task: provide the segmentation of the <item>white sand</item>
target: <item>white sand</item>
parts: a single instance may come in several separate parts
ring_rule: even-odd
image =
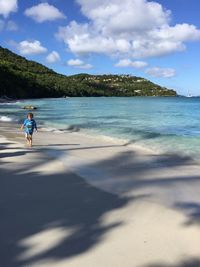
[[[0,266],[63,267],[153,267],[167,267],[200,266],[200,168],[198,163],[189,158],[178,155],[163,155],[140,149],[110,140],[86,136],[80,133],[50,133],[40,132],[35,135],[34,146],[31,150],[24,147],[22,137],[17,133],[11,134],[9,127],[3,129],[3,134],[9,136],[9,141],[3,137],[0,140],[0,165],[1,169],[0,188],[0,208],[2,212],[0,226],[1,235],[0,248]]]

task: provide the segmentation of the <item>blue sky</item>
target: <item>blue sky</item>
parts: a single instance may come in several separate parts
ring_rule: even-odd
[[[46,1],[32,0],[0,0],[0,44],[29,59],[37,61],[59,72],[67,75],[84,72],[95,74],[129,74],[144,77],[169,88],[174,88],[181,94],[187,94],[188,90],[194,95],[200,95],[200,77],[199,73],[200,65],[199,55],[200,51],[200,21],[198,12],[200,8],[200,0],[158,0],[154,1],[140,0],[51,0]]]

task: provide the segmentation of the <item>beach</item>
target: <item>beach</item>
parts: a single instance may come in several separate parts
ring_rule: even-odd
[[[25,147],[23,135],[17,128],[13,130],[12,124],[3,122],[1,126],[0,136],[1,193],[0,251],[1,266],[6,267],[18,266],[45,267],[85,267],[111,267],[167,267],[200,266],[200,219],[200,169],[199,162],[188,156],[175,153],[169,154],[142,148],[124,141],[115,140],[68,130],[64,132],[55,132],[40,131],[34,135],[34,145],[32,149]]]
[[[200,1],[128,0],[31,0],[0,0],[0,210],[0,267],[200,267],[200,61],[198,57],[200,50]]]

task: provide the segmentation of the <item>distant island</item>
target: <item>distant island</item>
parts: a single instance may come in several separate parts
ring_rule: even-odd
[[[65,96],[73,97],[88,96],[86,97],[95,96],[161,96],[178,96],[175,90],[165,88],[153,83],[146,79],[139,77],[127,75],[98,75],[80,74],[69,76],[61,75],[39,63],[29,60],[14,53],[7,49],[0,47],[0,96],[10,97],[19,99],[34,98],[62,97]]]

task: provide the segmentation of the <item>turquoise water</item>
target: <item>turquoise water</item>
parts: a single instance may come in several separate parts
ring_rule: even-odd
[[[200,98],[169,97],[163,98],[140,97],[126,98],[97,98],[78,98],[31,100],[8,105],[0,104],[0,120],[4,121],[9,120],[19,121],[23,119],[26,113],[21,107],[27,104],[37,106],[38,110],[34,112],[36,120],[41,127],[52,129],[68,129],[76,131],[80,130],[91,134],[95,134],[117,138],[124,139],[128,142],[160,151],[169,152],[178,152],[195,156],[200,158]]]

